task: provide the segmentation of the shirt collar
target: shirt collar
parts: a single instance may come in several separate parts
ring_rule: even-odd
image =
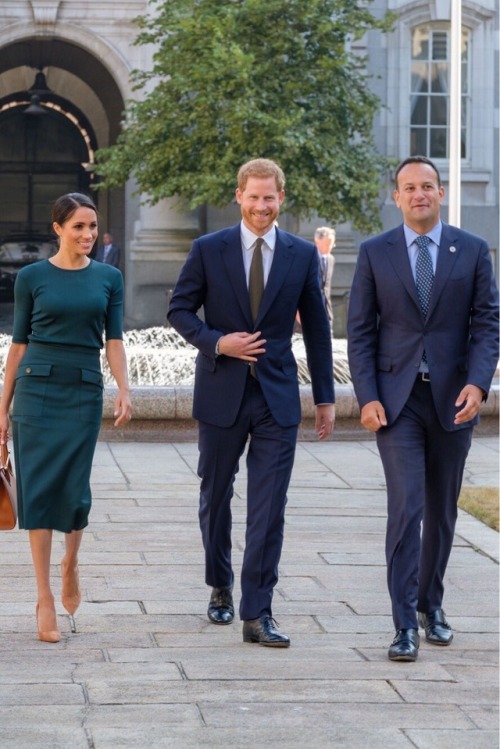
[[[437,224],[429,231],[425,233],[437,247],[439,247],[441,238],[442,230],[442,222],[439,220]],[[415,240],[420,235],[408,226],[405,224],[403,224],[404,231],[407,247],[410,247]]]
[[[254,233],[250,231],[242,221],[241,224],[241,238],[244,249],[249,250],[255,243],[258,237]],[[273,252],[276,242],[276,228],[273,224],[271,228],[262,238],[269,249]]]

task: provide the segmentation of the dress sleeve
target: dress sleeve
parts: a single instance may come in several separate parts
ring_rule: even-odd
[[[113,283],[110,295],[106,314],[105,329],[106,339],[123,339],[123,299],[124,295],[123,278],[121,272],[117,270]]]
[[[22,276],[17,275],[14,288],[14,318],[12,340],[13,343],[28,344],[28,337],[32,329],[32,322],[33,300],[32,294]]]

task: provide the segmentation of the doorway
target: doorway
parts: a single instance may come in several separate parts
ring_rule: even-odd
[[[34,113],[28,113],[29,100],[20,101],[0,102],[0,202],[2,209],[0,216],[0,242],[11,234],[50,234],[50,209],[55,199],[66,192],[82,192],[90,194],[92,187],[92,178],[87,166],[90,162],[89,151],[92,139],[87,126],[82,130],[76,117],[70,118],[61,105],[53,102],[46,105],[37,104]]]

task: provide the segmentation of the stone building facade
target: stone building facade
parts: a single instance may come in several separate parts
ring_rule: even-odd
[[[113,144],[119,131],[124,104],[131,96],[130,71],[149,68],[153,50],[132,45],[137,32],[134,18],[154,9],[154,4],[137,0],[0,0],[0,240],[11,232],[48,232],[49,207],[56,196],[69,190],[92,190],[92,163],[96,149]],[[384,106],[373,127],[379,150],[397,160],[406,157],[412,149],[424,149],[438,163],[447,186],[446,129],[450,0],[377,0],[372,9],[379,14],[390,8],[399,14],[394,31],[385,37],[373,31],[357,44],[359,51],[368,54],[370,70],[374,71],[373,85]],[[101,232],[108,230],[123,248],[122,261],[126,284],[126,326],[130,328],[164,324],[168,296],[194,236],[238,220],[236,207],[191,211],[175,200],[165,201],[153,207],[147,206],[131,180],[123,189],[97,193]],[[498,8],[495,0],[463,0],[463,68],[462,226],[487,238],[495,257],[499,242],[498,113]],[[338,226],[334,288],[337,336],[344,333],[346,303],[360,238],[348,225]],[[385,229],[401,220],[393,201],[389,174],[385,193],[381,195],[381,217]],[[317,224],[329,223],[328,217],[300,224],[298,231],[310,239]],[[291,217],[282,216],[280,226],[298,230]],[[26,111],[29,104],[36,105],[31,116]]]

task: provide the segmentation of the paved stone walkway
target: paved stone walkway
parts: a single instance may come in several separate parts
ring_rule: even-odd
[[[280,581],[275,595],[274,614],[293,642],[289,650],[275,650],[242,643],[240,623],[218,628],[205,619],[209,591],[203,583],[203,559],[197,521],[196,443],[99,443],[93,476],[94,506],[80,557],[84,600],[76,616],[76,631],[58,603],[63,639],[56,645],[40,643],[35,636],[35,589],[26,534],[17,530],[0,534],[0,749],[146,749],[241,748],[322,749],[333,747],[384,749],[492,749],[498,747],[498,534],[461,512],[447,580],[446,611],[456,633],[449,649],[422,644],[417,664],[390,663],[385,655],[393,633],[385,582],[384,552],[385,500],[382,471],[374,440],[345,441],[299,444],[290,494]],[[466,484],[498,486],[498,440],[495,436],[475,438],[466,473]],[[242,464],[234,501],[234,559],[237,570],[242,558],[245,512],[244,500],[245,470]],[[59,563],[62,553],[62,535],[55,537],[54,587],[59,594]]]

